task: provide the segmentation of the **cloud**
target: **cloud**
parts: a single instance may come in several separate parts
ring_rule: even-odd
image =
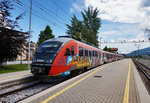
[[[80,12],[85,8],[83,0],[78,0],[72,4],[75,9],[79,12]]]
[[[74,9],[73,11],[73,8],[70,8],[70,13],[73,13]]]
[[[141,0],[140,7],[140,11],[141,11],[145,13],[145,17],[144,20],[145,18],[144,23],[149,25],[150,25],[150,23],[149,22],[147,23],[148,22],[146,21],[150,21],[150,1],[148,0]],[[146,22],[146,23],[145,23],[145,22]]]
[[[91,0],[85,0],[84,3],[86,7],[91,6],[95,7],[94,8],[98,7],[100,11],[100,15],[99,15],[103,20],[107,20],[115,22],[128,23],[138,23],[142,22],[144,15],[145,14],[141,11],[137,9],[139,9],[139,6],[141,2],[141,0],[93,0],[95,1]]]
[[[111,42],[118,41],[132,41],[147,40],[147,39],[144,33],[145,28],[150,27],[150,0],[77,0],[73,5],[74,9],[75,9],[80,12],[84,9],[82,8],[86,8],[90,6],[94,8],[98,8],[100,11],[98,16],[102,19],[102,26],[99,31],[99,37],[102,37],[102,42],[105,41],[113,41]],[[134,49],[135,49],[134,43],[132,47],[131,44],[125,44],[125,46],[121,46],[123,45],[121,44],[118,45],[113,43],[112,45],[105,44],[111,47],[117,47],[121,50],[119,51],[124,51],[128,50],[128,52],[133,50]],[[143,45],[142,48],[146,47],[148,45]]]

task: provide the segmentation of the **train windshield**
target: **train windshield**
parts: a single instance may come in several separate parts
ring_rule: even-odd
[[[36,63],[52,63],[56,55],[55,54],[51,54],[43,53],[45,54],[41,53],[37,53],[34,55],[33,62]]]
[[[62,44],[62,42],[54,41],[49,41],[51,42],[46,42],[40,45],[40,46],[37,51],[37,53],[56,53],[61,46]]]
[[[39,48],[37,50],[34,56],[33,61],[35,63],[52,63],[54,59],[57,54],[56,54],[63,43],[62,42],[54,41],[49,41],[51,42],[46,42],[41,44]]]

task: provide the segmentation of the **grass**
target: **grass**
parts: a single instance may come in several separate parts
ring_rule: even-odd
[[[28,65],[26,64],[18,64],[16,65],[5,65],[1,67],[3,68],[0,68],[0,74],[14,72],[21,71],[28,70],[27,67],[28,69]]]

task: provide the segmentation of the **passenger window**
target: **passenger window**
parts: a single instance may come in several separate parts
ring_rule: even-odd
[[[101,56],[101,52],[99,52],[99,59]]]
[[[66,48],[66,51],[65,56],[70,56],[70,52],[69,48]]]
[[[95,55],[97,58],[98,55],[97,51],[95,51]]]
[[[89,56],[92,56],[91,51],[89,51]]]
[[[89,49],[85,48],[85,56],[88,56],[88,50]]]
[[[74,55],[74,46],[71,46],[71,55]]]
[[[83,48],[81,47],[79,47],[79,56],[83,56]]]
[[[95,56],[95,51],[93,50],[92,54],[93,52],[93,56]]]

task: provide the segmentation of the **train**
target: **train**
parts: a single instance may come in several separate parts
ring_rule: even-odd
[[[58,77],[73,76],[77,75],[82,72],[86,71],[90,69],[106,63],[122,59],[124,58],[124,56],[119,54],[115,54],[110,52],[107,52],[88,44],[68,37],[60,37],[56,38],[50,39],[41,44],[36,51],[35,55],[34,55],[31,67],[31,71],[34,76],[43,77]]]

